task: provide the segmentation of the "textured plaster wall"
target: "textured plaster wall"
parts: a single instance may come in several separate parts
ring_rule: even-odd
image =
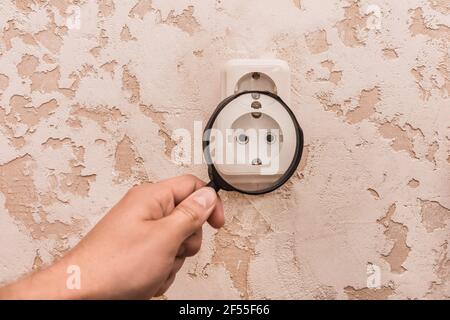
[[[166,298],[327,298],[331,299],[380,298],[450,298],[450,17],[450,0],[413,0],[407,1],[219,0],[215,1],[109,0],[7,0],[0,2],[0,283],[45,265],[71,248],[132,185],[190,172],[207,179],[205,165],[177,165],[170,161],[171,152],[178,142],[171,134],[179,127],[193,131],[193,120],[206,120],[220,99],[219,67],[230,58],[277,57],[288,61],[292,70],[292,107],[304,130],[306,141],[303,160],[295,176],[279,191],[263,196],[252,197],[231,193],[222,193],[226,209],[226,226],[218,232],[207,229],[202,252],[187,263]],[[367,287],[367,268],[379,269],[380,287]]]

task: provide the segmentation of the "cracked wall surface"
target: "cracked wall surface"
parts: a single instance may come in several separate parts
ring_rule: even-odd
[[[194,120],[206,121],[220,100],[220,66],[232,58],[279,58],[288,61],[292,71],[292,108],[305,132],[305,154],[297,171],[287,184],[274,193],[256,197],[222,192],[226,213],[226,226],[217,232],[207,228],[202,251],[187,262],[164,298],[347,299],[450,299],[450,0],[371,1],[253,0],[245,1],[103,0],[5,0],[0,3],[0,283],[5,283],[29,271],[41,268],[69,250],[131,186],[146,181],[151,182],[189,172],[207,180],[206,165],[176,164],[170,159],[179,142],[173,134],[179,127],[194,132]]]

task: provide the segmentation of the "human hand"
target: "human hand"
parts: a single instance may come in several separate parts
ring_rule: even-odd
[[[146,299],[163,294],[172,284],[186,257],[194,255],[199,251],[202,239],[202,226],[206,221],[215,228],[220,228],[224,223],[223,207],[220,199],[212,188],[204,187],[204,182],[193,176],[188,175],[170,179],[154,184],[145,184],[132,188],[66,256],[48,268],[36,273],[0,290],[0,298],[35,299]],[[66,282],[68,276],[67,271],[69,266],[80,267],[81,289],[67,289]]]

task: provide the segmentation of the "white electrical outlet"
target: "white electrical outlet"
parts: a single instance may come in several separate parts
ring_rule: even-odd
[[[290,101],[291,80],[289,66],[285,61],[274,59],[235,59],[227,62],[222,70],[221,87],[223,100],[216,109],[205,129],[206,139],[204,143],[206,158],[211,160],[209,172],[212,181],[210,185],[217,189],[234,190],[250,194],[260,194],[272,191],[281,186],[295,171],[301,158],[303,146],[303,132],[289,107]]]

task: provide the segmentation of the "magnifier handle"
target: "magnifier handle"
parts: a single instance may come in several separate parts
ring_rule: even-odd
[[[212,180],[205,186],[213,188],[217,193],[221,188],[219,187],[221,186],[219,186]]]

